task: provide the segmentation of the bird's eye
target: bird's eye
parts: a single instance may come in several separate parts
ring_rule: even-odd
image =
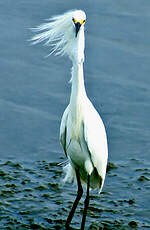
[[[75,25],[78,21],[74,18],[72,18],[72,20],[74,23]]]
[[[85,20],[83,20],[81,21],[80,22],[81,25],[85,23]]]

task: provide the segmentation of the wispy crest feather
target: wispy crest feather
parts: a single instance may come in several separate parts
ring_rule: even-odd
[[[36,44],[45,41],[45,45],[51,46],[53,47],[49,55],[50,55],[55,52],[56,55],[60,55],[69,54],[69,51],[72,44],[73,36],[74,33],[73,32],[74,29],[72,21],[72,17],[73,11],[70,11],[62,15],[55,16],[47,20],[49,21],[48,23],[44,23],[39,26],[35,27],[37,28],[32,28],[33,31],[38,33],[32,39],[31,38],[32,44]]]

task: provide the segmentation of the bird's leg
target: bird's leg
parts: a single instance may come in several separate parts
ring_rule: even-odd
[[[81,230],[84,230],[85,222],[86,221],[87,209],[89,205],[89,194],[90,180],[90,175],[88,175],[87,187],[87,191],[86,196],[84,203],[84,208],[82,220],[81,226]]]
[[[76,175],[78,187],[77,196],[74,202],[71,210],[68,216],[65,226],[67,230],[69,229],[69,226],[73,217],[78,204],[82,196],[83,192],[82,186],[81,183],[79,173],[77,169],[76,171]]]

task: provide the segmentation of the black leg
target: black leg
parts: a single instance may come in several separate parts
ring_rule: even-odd
[[[69,229],[69,226],[73,217],[78,204],[82,196],[83,192],[83,191],[80,179],[79,173],[76,169],[76,176],[77,180],[78,188],[77,196],[73,204],[73,206],[69,214],[65,225],[66,229],[67,230]]]
[[[90,180],[90,175],[88,175],[87,190],[86,199],[85,197],[84,205],[83,218],[82,216],[81,230],[84,230],[86,218],[87,213],[87,209],[89,205],[89,194]]]

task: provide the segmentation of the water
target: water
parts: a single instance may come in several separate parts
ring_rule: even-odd
[[[93,192],[86,225],[86,229],[130,229],[134,227],[138,229],[150,229],[149,191],[150,169],[150,145],[149,141],[150,131],[150,108],[149,104],[150,98],[149,88],[150,80],[149,76],[150,70],[149,60],[150,52],[149,42],[150,34],[150,15],[149,11],[150,2],[142,0],[136,0],[123,2],[119,0],[115,1],[69,1],[61,2],[52,0],[38,1],[28,0],[14,1],[6,0],[0,2],[0,71],[0,154],[0,229],[64,229],[64,224],[76,193],[76,187],[68,185],[62,186],[61,182],[62,174],[62,168],[56,164],[65,159],[63,152],[59,143],[59,127],[62,114],[69,100],[70,90],[69,80],[71,64],[67,58],[54,57],[44,58],[49,52],[47,48],[40,45],[30,46],[28,41],[33,33],[28,29],[42,23],[44,19],[56,14],[60,14],[70,9],[79,8],[85,10],[87,15],[86,30],[86,58],[84,67],[86,88],[89,97],[101,115],[106,126],[109,148],[109,162],[113,162],[116,167],[108,172],[103,191],[100,197],[97,193]],[[79,218],[82,213],[83,199],[73,220],[74,229],[79,229]]]

